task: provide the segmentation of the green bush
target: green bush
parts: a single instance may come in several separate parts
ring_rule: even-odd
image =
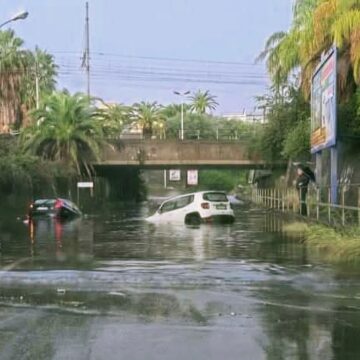
[[[310,154],[309,149],[310,151],[310,119],[306,119],[298,122],[298,124],[287,133],[289,134],[286,135],[283,147],[283,154],[287,160],[289,158],[295,159],[302,160],[308,160]]]
[[[238,171],[224,170],[202,170],[199,174],[199,189],[216,190],[221,190],[229,192],[235,188],[239,183],[243,183],[245,178],[246,173],[239,173]]]
[[[53,192],[55,192],[57,182],[61,179],[68,181],[74,178],[75,174],[73,169],[63,163],[49,161],[43,160],[36,156],[27,155],[22,153],[16,138],[4,136],[0,136],[0,194],[20,193],[25,192],[31,195]]]

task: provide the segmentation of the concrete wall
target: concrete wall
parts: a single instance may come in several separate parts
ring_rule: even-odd
[[[123,140],[121,149],[107,149],[104,155],[104,160],[100,165],[140,165],[146,167],[184,165],[194,165],[245,166],[253,166],[264,165],[264,162],[255,154],[250,154],[248,150],[248,146],[246,142],[227,142],[205,141],[188,141],[164,140],[160,141],[154,140]]]

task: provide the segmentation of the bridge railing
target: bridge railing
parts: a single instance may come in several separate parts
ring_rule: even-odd
[[[221,129],[215,129],[215,131],[210,131],[206,129],[197,129],[193,130],[184,130],[183,135],[184,140],[201,140],[224,141],[237,141],[252,138],[258,134],[254,131],[248,131],[244,132],[238,131],[232,131]],[[176,139],[181,140],[182,136],[181,130],[179,130],[177,134],[169,133],[155,133],[149,138],[156,140],[174,140]],[[144,135],[140,133],[124,133],[120,135],[120,139],[128,139],[140,140],[145,139]]]
[[[199,129],[193,130],[184,130],[184,140],[206,140],[229,141],[235,141],[248,138],[257,134],[253,131],[240,132],[242,131],[232,131],[230,130],[217,128],[213,131]],[[181,139],[181,129],[178,132],[178,139]]]

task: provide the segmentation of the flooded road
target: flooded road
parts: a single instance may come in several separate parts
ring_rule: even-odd
[[[299,241],[288,239],[280,232],[281,222],[280,216],[244,206],[236,208],[236,222],[232,225],[203,225],[196,227],[181,225],[152,225],[143,220],[152,212],[148,204],[136,205],[124,204],[100,210],[93,215],[67,223],[44,220],[28,226],[11,214],[2,214],[0,225],[0,359],[356,359],[360,358],[360,269],[345,270],[325,265],[302,245]]]

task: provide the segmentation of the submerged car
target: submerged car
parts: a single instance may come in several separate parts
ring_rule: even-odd
[[[41,217],[45,216],[54,217],[62,219],[72,218],[74,217],[81,216],[81,212],[75,204],[69,200],[60,198],[54,199],[39,199],[33,202],[30,206],[28,215],[30,219],[37,217]]]
[[[147,218],[147,221],[152,222],[183,222],[187,224],[195,224],[215,222],[228,223],[232,223],[235,219],[233,210],[225,192],[216,191],[204,191],[183,195],[177,196],[163,202],[155,214]]]

